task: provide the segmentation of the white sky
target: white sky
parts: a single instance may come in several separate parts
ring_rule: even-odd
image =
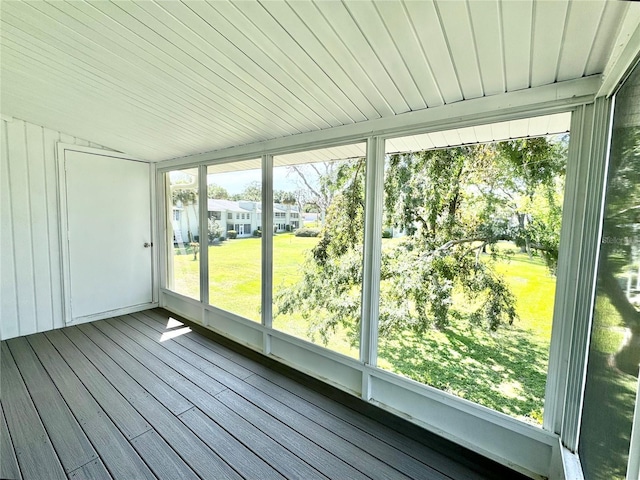
[[[262,182],[261,169],[212,174],[208,175],[207,184],[213,183],[226,189],[230,195],[242,192],[251,182],[255,181]],[[287,167],[275,167],[273,170],[273,190],[293,191],[302,188],[295,174],[288,174]]]

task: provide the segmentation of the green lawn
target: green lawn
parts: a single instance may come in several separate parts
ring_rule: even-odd
[[[529,422],[541,424],[548,359],[555,281],[542,261],[519,254],[509,262],[500,262],[496,269],[504,274],[516,298],[518,318],[512,326],[503,327],[496,332],[491,332],[481,327],[474,327],[463,321],[452,320],[449,326],[442,330],[431,330],[421,337],[409,330],[380,340],[378,366]]]
[[[456,321],[442,331],[433,330],[420,337],[409,331],[381,339],[379,346],[379,366],[511,415],[535,423],[541,423],[555,290],[555,280],[541,259],[517,253],[511,261],[500,261],[496,266],[499,272],[503,273],[517,299],[518,320],[512,325],[494,333]],[[253,320],[260,321],[261,238],[230,240],[209,248],[210,292],[211,304]],[[300,277],[305,255],[317,242],[317,238],[296,237],[292,234],[274,235],[274,291],[296,282]],[[198,262],[193,260],[193,255],[175,256],[175,270],[182,272],[181,286],[196,296],[198,283]],[[318,339],[309,338],[307,322],[299,315],[280,316],[274,318],[274,328],[319,343]],[[350,345],[344,332],[338,331],[325,347],[353,357],[358,357],[358,350]],[[385,240],[385,245],[391,246],[395,239]]]

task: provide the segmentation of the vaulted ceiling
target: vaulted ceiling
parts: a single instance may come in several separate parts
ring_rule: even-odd
[[[177,157],[363,121],[603,73],[621,28],[633,2],[592,0],[584,1],[481,0],[369,1],[213,1],[28,2],[5,0],[1,1],[1,107],[3,116],[20,118],[153,161]]]

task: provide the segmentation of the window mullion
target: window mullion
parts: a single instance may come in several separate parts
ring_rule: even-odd
[[[366,173],[365,180],[366,184],[363,269],[361,320],[360,359],[365,364],[375,366],[377,361],[378,318],[379,306],[381,247],[383,196],[384,174],[384,140],[378,137],[370,137],[367,142]],[[368,393],[363,391],[363,396],[368,396]]]
[[[262,306],[261,310],[262,314],[262,324],[268,328],[272,328],[272,283],[273,273],[272,269],[273,265],[273,155],[262,155],[262,241],[261,245],[262,251]],[[265,354],[269,353],[267,337],[269,333],[265,333]]]
[[[199,213],[199,231],[200,277],[200,296],[201,302],[205,305],[209,305],[209,277],[208,246],[208,198],[207,175],[207,165],[200,165],[198,168],[198,191]]]

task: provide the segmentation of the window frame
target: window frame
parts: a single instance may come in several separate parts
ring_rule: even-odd
[[[365,216],[365,247],[364,282],[362,304],[361,357],[358,361],[273,330],[270,325],[271,309],[269,266],[272,244],[270,235],[264,235],[262,264],[263,280],[263,317],[261,325],[161,288],[161,305],[255,349],[268,356],[273,355],[299,369],[383,407],[404,412],[417,424],[437,431],[443,436],[529,474],[546,475],[565,461],[565,454],[571,455],[575,448],[564,449],[577,434],[584,381],[582,367],[586,361],[588,337],[573,326],[579,306],[582,311],[590,305],[595,282],[590,282],[595,270],[597,243],[589,240],[597,233],[601,211],[604,162],[610,99],[593,99],[594,82],[582,81],[572,95],[562,96],[554,89],[542,87],[536,89],[536,99],[549,98],[546,103],[534,102],[521,95],[515,106],[506,103],[516,95],[506,93],[498,103],[503,107],[485,108],[490,100],[477,102],[477,107],[446,106],[423,122],[421,111],[397,121],[386,119],[367,127],[353,126],[352,134],[340,136],[337,131],[317,132],[232,150],[167,162],[158,166],[158,174],[174,169],[255,159],[255,151],[268,152],[262,154],[264,232],[273,229],[273,203],[265,201],[273,191],[273,155],[289,153],[367,141],[367,188],[381,188],[381,171],[376,175],[373,168],[384,155],[384,140],[404,135],[432,132],[563,112],[572,112],[570,161],[576,171],[572,175],[574,186],[566,185],[562,230],[569,229],[571,241],[565,239],[560,255],[569,255],[562,268],[572,274],[579,274],[580,281],[562,281],[563,294],[562,307],[556,312],[562,320],[554,321],[543,429],[534,427],[500,413],[405,379],[397,379],[395,375],[374,368],[375,349],[363,350],[377,343],[377,332],[374,323],[376,303],[375,278],[376,246],[376,209],[381,208],[382,191],[367,196]],[[587,199],[578,197],[588,186],[590,194]],[[161,199],[158,212],[166,211]],[[165,220],[160,213],[160,229]],[[565,221],[570,210],[571,222]],[[556,294],[556,310],[560,300]]]

